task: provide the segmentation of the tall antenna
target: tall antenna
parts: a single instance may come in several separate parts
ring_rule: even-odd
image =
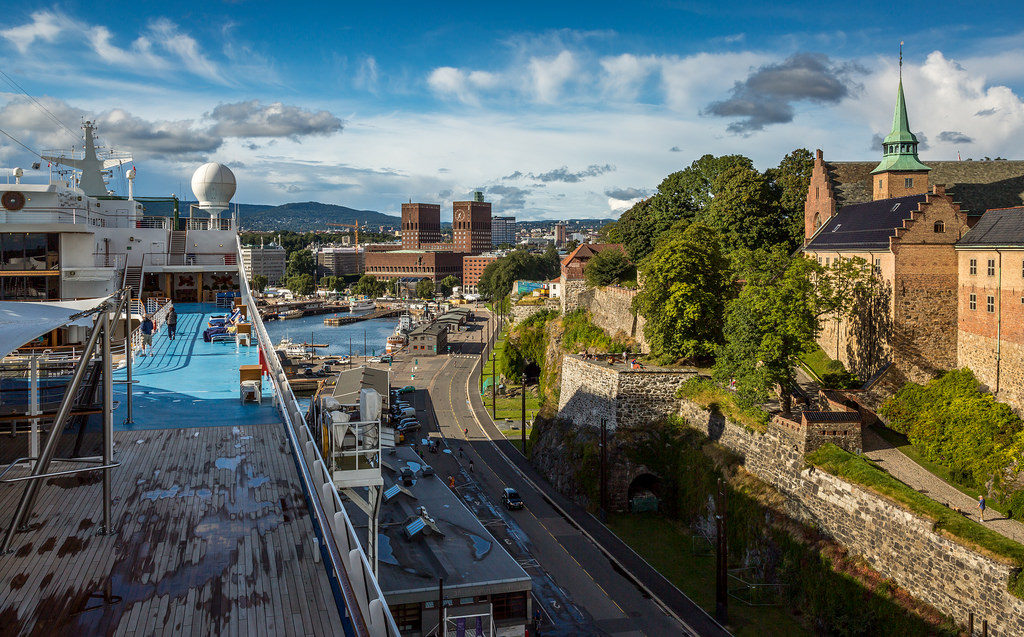
[[[900,82],[902,79],[902,56],[903,58],[902,52],[904,41],[901,41],[899,51],[899,76]]]

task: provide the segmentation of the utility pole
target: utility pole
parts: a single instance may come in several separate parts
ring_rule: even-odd
[[[526,386],[527,376],[524,370],[522,374],[522,383],[521,420],[522,418],[521,429],[522,452],[525,457],[526,453]]]
[[[599,519],[603,522],[607,520],[606,499],[606,464],[607,460],[606,456],[607,444],[607,419],[601,418],[601,430],[599,446]]]
[[[485,364],[484,353],[486,349],[484,338],[484,326],[481,326],[480,335],[481,350],[480,353],[480,372],[479,376],[480,386],[480,393],[483,394],[483,378],[485,371]]]
[[[716,501],[716,531],[717,535],[716,550],[716,595],[715,618],[719,623],[724,624],[728,621],[728,552],[727,529],[727,489],[723,480],[718,478],[718,491]]]
[[[492,365],[492,419],[496,421],[496,357],[492,351],[492,357],[491,359]]]

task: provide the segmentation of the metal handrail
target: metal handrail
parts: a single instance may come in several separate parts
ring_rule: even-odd
[[[353,625],[353,632],[357,635],[400,636],[398,628],[354,527],[336,489],[320,450],[319,439],[313,435],[302,415],[269,336],[257,311],[244,274],[239,267],[240,287],[249,311],[258,346],[263,350],[271,381],[278,400],[278,408],[284,419],[288,436],[297,458],[300,475],[309,494],[315,523],[319,529],[333,575],[337,582]],[[339,535],[350,549],[347,556],[342,556],[338,543]],[[362,590],[357,590],[353,583],[356,574],[363,585]],[[236,249],[241,263],[241,243],[236,237]],[[327,504],[333,511],[333,519],[328,517]]]

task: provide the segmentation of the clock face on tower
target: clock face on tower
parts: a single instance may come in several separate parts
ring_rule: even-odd
[[[456,213],[456,220],[460,221],[464,220],[465,215],[464,211],[461,210]]]

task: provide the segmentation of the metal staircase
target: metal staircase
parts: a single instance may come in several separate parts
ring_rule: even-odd
[[[143,266],[127,266],[125,270],[124,281],[122,287],[127,287],[131,288],[131,298],[136,299],[140,298],[143,278]]]
[[[168,265],[184,265],[186,252],[186,231],[181,231],[175,230],[170,232],[170,240],[168,254]]]

